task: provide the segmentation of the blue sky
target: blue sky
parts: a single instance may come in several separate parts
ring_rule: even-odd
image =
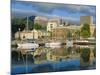
[[[13,0],[11,4],[12,5],[11,9],[12,13],[12,16],[33,16],[31,15],[38,16],[44,16],[50,18],[56,17],[60,18],[64,18],[63,19],[71,22],[75,22],[79,23],[80,19],[80,16],[93,16],[94,22],[95,24],[96,16],[96,8],[95,6],[81,5],[64,4],[47,3],[37,2],[29,2],[19,1]]]

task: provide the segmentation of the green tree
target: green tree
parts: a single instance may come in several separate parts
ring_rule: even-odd
[[[73,38],[76,39],[80,39],[80,31],[78,30],[76,31],[75,32]]]
[[[90,37],[91,33],[90,32],[90,25],[88,24],[84,24],[82,28],[81,29],[81,35],[83,38],[87,38]]]
[[[69,31],[68,30],[67,37],[70,41],[72,39],[72,35],[71,31]]]
[[[34,28],[38,30],[42,29],[42,26],[40,24],[36,23],[34,24]]]

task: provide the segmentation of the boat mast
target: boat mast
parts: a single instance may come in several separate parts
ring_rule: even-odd
[[[26,27],[26,31],[28,31],[28,15],[27,17],[27,22]]]

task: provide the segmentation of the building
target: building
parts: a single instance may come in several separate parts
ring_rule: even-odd
[[[94,35],[95,32],[96,34],[95,30],[96,32],[96,25],[90,25],[90,30],[92,38]]]
[[[72,26],[62,26],[56,27],[52,29],[52,39],[61,40],[66,40],[67,38],[68,32],[74,33],[75,31],[80,30],[80,26],[74,25],[70,25]]]
[[[20,32],[16,32],[15,35],[15,39],[19,39],[20,37],[21,40],[32,39],[40,39],[41,38],[50,36],[50,34],[46,31],[33,29],[33,30],[28,31],[24,30]]]
[[[47,31],[50,31],[51,32],[53,28],[55,28],[60,25],[60,19],[54,18],[51,19],[50,18],[47,24]]]
[[[86,24],[93,25],[93,17],[91,16],[81,16],[80,19],[80,25]]]
[[[91,35],[92,37],[96,27],[97,26],[93,24],[93,16],[81,16],[80,19],[80,27],[81,27],[85,24],[89,24],[90,25],[90,29]]]
[[[15,39],[19,39],[23,40],[28,39],[33,39],[33,33],[30,31],[26,32],[24,29],[22,32],[16,32],[15,35]]]
[[[57,23],[55,22],[48,22],[47,27],[47,31],[50,31],[51,32],[53,28],[56,28],[57,27]]]
[[[35,30],[29,31],[24,30],[21,32],[16,32],[15,35],[15,39],[16,39],[20,38],[21,40],[32,39],[38,39],[39,35],[38,31],[34,29]]]
[[[40,16],[36,16],[38,17],[35,17],[34,22],[34,24],[37,23],[43,26],[46,26],[48,21],[48,18]]]
[[[52,31],[52,39],[59,40],[66,40],[67,38],[67,33],[69,29],[66,27],[55,27],[57,28],[53,28]]]
[[[59,24],[60,26],[61,20],[58,18],[52,18],[48,20],[50,21],[48,22],[56,22],[58,26]]]

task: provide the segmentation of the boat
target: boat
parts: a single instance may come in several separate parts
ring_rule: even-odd
[[[23,49],[28,50],[34,50],[39,47],[39,44],[38,44],[34,42],[23,42],[25,43],[20,43],[16,44],[19,46],[16,48],[21,49],[22,49],[25,50]]]
[[[60,48],[61,47],[61,43],[59,42],[52,42],[48,43],[45,43],[45,47],[54,48]]]

